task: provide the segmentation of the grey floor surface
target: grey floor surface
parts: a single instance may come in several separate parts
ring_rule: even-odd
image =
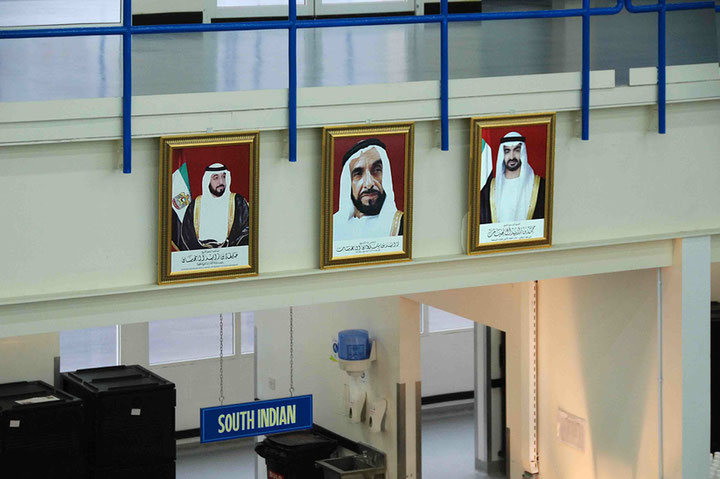
[[[139,35],[133,37],[133,95],[147,95],[287,88],[287,32],[265,31]],[[300,87],[333,86],[438,80],[440,73],[440,26],[427,24],[298,30],[298,83]],[[8,102],[121,96],[121,39],[115,36],[0,40],[0,101]],[[506,20],[451,24],[449,29],[450,79],[580,71],[581,20],[577,18]],[[591,18],[591,69],[615,69],[618,84],[628,84],[628,68],[654,66],[657,60],[657,14],[631,14],[625,11],[618,15]],[[667,13],[667,60],[670,65],[718,62],[717,16],[710,9]],[[484,0],[484,11],[519,10],[559,7],[562,0]],[[560,6],[575,7],[576,0],[568,0]]]
[[[422,432],[422,455],[423,479],[490,479],[490,476],[474,471],[474,434],[472,408],[467,408],[459,411],[456,409],[448,413],[435,411],[423,414]],[[201,445],[179,448],[177,459],[177,479],[222,479],[231,477],[242,479],[254,479],[254,467],[255,455],[252,441],[241,440],[231,444],[221,444]]]
[[[460,409],[454,408],[423,411],[422,430],[422,479],[497,479],[504,476],[491,476],[475,471],[475,458],[474,451],[475,443],[472,406]]]
[[[212,444],[178,448],[176,463],[176,479],[224,479],[228,478],[251,479],[255,477],[255,465],[256,457],[253,440],[240,440],[232,442]]]

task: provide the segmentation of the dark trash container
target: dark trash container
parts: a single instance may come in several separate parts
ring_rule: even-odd
[[[302,431],[269,436],[255,446],[255,452],[266,460],[268,479],[323,479],[323,470],[315,468],[315,460],[329,458],[337,448],[337,441],[311,431]]]
[[[139,471],[157,469],[174,471],[174,463],[176,455],[175,432],[175,415],[176,393],[174,384],[140,366],[134,365],[84,369],[61,374],[63,389],[85,401],[86,427],[88,442],[88,461],[91,478],[118,478],[119,471],[131,467]],[[126,477],[154,477],[151,475],[126,475]],[[155,477],[173,477],[163,472]]]
[[[0,477],[19,479],[34,479],[48,477],[63,479],[83,478],[86,470],[85,464],[83,433],[83,404],[81,400],[67,393],[60,391],[41,381],[23,382],[0,384]]]

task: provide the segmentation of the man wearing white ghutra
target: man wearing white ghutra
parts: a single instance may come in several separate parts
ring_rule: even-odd
[[[333,215],[333,240],[354,240],[403,235],[404,225],[403,212],[396,208],[390,161],[385,143],[376,138],[370,138],[358,142],[343,155],[343,165],[340,178],[338,211]]]
[[[481,190],[480,201],[480,224],[516,222],[544,218],[545,204],[545,179],[537,175],[528,161],[525,137],[516,132],[510,132],[504,136],[500,143],[495,168],[494,178],[490,179]]]
[[[242,195],[230,192],[231,178],[230,172],[224,164],[214,163],[206,168],[202,180],[202,194],[193,199],[185,213],[182,225],[182,244],[181,249],[186,250],[239,246],[248,245],[249,227],[249,210],[248,203]]]

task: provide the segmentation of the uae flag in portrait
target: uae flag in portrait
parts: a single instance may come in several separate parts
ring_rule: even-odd
[[[486,139],[481,139],[481,151],[480,174],[480,191],[484,187],[487,181],[490,176],[493,169],[493,165],[492,150],[485,140]]]
[[[183,151],[181,148],[177,153],[179,161],[179,166],[174,171],[172,175],[172,195],[171,204],[173,212],[172,223],[172,251],[178,251],[181,243],[181,231],[182,223],[187,208],[190,204],[192,197],[190,191],[187,166],[183,156]]]

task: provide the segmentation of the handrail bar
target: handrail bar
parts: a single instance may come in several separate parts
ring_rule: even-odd
[[[589,0],[583,0],[582,8],[512,12],[468,13],[449,14],[448,9],[448,0],[441,0],[441,13],[423,16],[405,15],[377,17],[331,18],[307,20],[298,20],[296,3],[289,0],[288,20],[274,20],[194,24],[132,26],[132,0],[123,0],[123,26],[112,26],[0,30],[0,39],[118,35],[123,35],[123,171],[129,174],[131,170],[131,105],[132,95],[131,72],[131,40],[133,35],[235,31],[276,30],[288,29],[288,45],[288,97],[289,161],[295,161],[297,156],[297,68],[296,29],[439,23],[441,27],[441,70],[440,87],[442,144],[441,149],[446,152],[449,148],[448,41],[448,26],[450,22],[563,18],[579,17],[583,18],[582,29],[582,84],[581,89],[582,129],[582,140],[589,139],[590,17],[618,14],[624,8],[633,13],[644,13],[655,12],[659,13],[658,32],[658,77],[659,133],[665,133],[665,68],[665,12],[670,11],[690,10],[711,8],[720,13],[720,7],[711,1],[700,1],[689,3],[667,3],[663,0],[654,5],[633,6],[632,0],[617,0],[615,5],[610,7],[590,7]]]
[[[664,5],[660,3],[651,5],[633,5],[632,0],[625,0],[625,8],[632,13],[640,13],[657,12],[661,9],[669,11],[673,11],[690,10],[710,8],[715,8],[715,2],[711,1],[684,3],[665,3]]]
[[[197,33],[206,32],[287,29],[293,24],[290,20],[267,20],[248,22],[228,22],[208,24],[187,24],[131,26],[129,32],[133,34]],[[320,28],[391,25],[441,23],[444,17],[443,13],[434,15],[414,16],[410,15],[404,16],[337,18],[295,21],[297,28]],[[122,35],[128,31],[127,27],[119,26],[111,27],[87,27],[0,30],[0,39],[115,35]],[[448,22],[562,18],[579,17],[586,14],[586,9],[566,9],[564,10],[543,10],[520,12],[467,13],[447,14]],[[614,15],[622,10],[623,0],[618,0],[616,7],[588,9],[591,16]],[[701,2],[697,8],[708,8],[705,4],[710,2]]]
[[[658,62],[657,66],[658,74],[658,134],[666,134],[667,87],[666,74],[666,11],[679,11],[712,8],[717,9],[715,3],[711,1],[684,3],[667,3],[666,0],[659,0],[658,4],[650,5],[643,5],[639,6],[633,5],[632,0],[624,0],[625,8],[632,13],[658,13]]]
[[[188,24],[132,26],[129,30],[131,34],[189,33],[258,30],[288,29],[293,22],[286,20],[266,20],[249,22],[228,22],[208,24]],[[444,17],[442,14],[419,16],[400,16],[345,18],[336,18],[295,21],[297,28],[319,28],[436,23],[440,23]],[[121,35],[127,31],[126,27],[120,26],[111,27],[85,27],[0,30],[0,39],[115,35]],[[486,21],[491,20],[506,20],[579,17],[585,14],[585,9],[569,9],[565,10],[543,10],[524,12],[503,12],[447,14],[448,22]],[[618,0],[616,7],[606,8],[590,8],[590,16],[613,15],[622,11],[622,0]],[[713,2],[699,2],[695,8],[705,8]]]

